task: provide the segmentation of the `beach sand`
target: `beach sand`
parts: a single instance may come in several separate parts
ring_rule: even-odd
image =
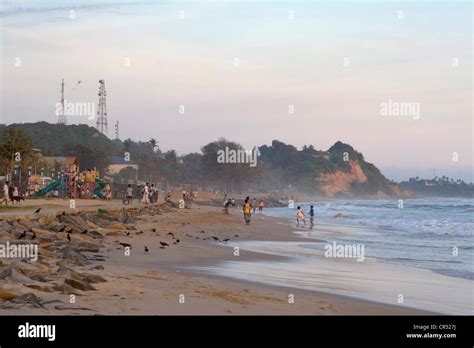
[[[229,215],[223,214],[221,208],[193,204],[189,209],[168,208],[155,215],[144,210],[133,224],[134,229],[123,230],[115,228],[106,228],[99,230],[102,236],[100,252],[83,252],[84,255],[102,255],[105,261],[97,261],[85,266],[69,265],[74,271],[100,275],[108,281],[92,284],[95,290],[83,291],[75,289],[75,303],[71,303],[71,295],[44,289],[44,283],[33,282],[37,289],[19,283],[0,279],[0,291],[14,294],[31,293],[42,299],[41,305],[32,306],[24,303],[13,303],[7,300],[0,300],[0,314],[9,315],[115,315],[212,315],[216,314],[263,315],[377,315],[430,314],[424,311],[393,305],[377,303],[334,294],[277,286],[266,285],[227,277],[207,275],[187,270],[192,267],[208,266],[223,261],[271,259],[280,260],[285,258],[241,250],[239,256],[235,256],[232,241],[308,241],[295,234],[284,219],[254,214],[250,227],[245,225],[238,208],[234,208]],[[131,244],[130,255],[125,255],[125,249],[119,243]],[[61,211],[64,206],[49,208],[43,216],[55,211]],[[124,209],[115,202],[108,205],[109,209]],[[72,244],[81,235],[73,233]],[[5,218],[13,218],[12,211],[8,211]],[[160,249],[160,241],[170,245]],[[102,265],[104,269],[94,269],[94,265]],[[26,215],[23,211],[17,211],[19,215]],[[58,233],[63,240],[66,234]],[[97,203],[90,203],[95,210]],[[145,244],[150,252],[144,252]],[[135,204],[134,209],[142,205]],[[220,241],[211,238],[216,236]]]

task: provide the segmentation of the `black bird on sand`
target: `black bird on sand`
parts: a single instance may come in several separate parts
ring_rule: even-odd
[[[82,234],[87,234],[88,232],[87,228],[82,232],[80,233]]]
[[[237,235],[236,233],[235,237],[239,237],[238,233]]]
[[[38,208],[34,213],[34,214],[38,214],[41,210],[41,208]]]
[[[161,241],[159,242],[162,247],[165,247],[170,245],[164,242]]]
[[[66,215],[66,211],[64,211],[63,210],[62,215]]]
[[[129,230],[126,234],[128,237],[130,234]]]
[[[223,242],[226,242],[230,240],[229,238],[225,239],[224,238]]]
[[[173,236],[175,235],[171,232],[167,233],[167,235],[169,235]]]
[[[127,247],[131,247],[131,244],[120,242],[122,243],[118,243],[125,248]]]
[[[145,244],[144,249],[147,254],[149,250],[147,246]]]
[[[156,232],[156,228],[154,228],[150,230],[153,232]]]
[[[214,236],[210,236],[216,241],[220,241],[220,239]]]
[[[26,237],[26,231],[24,231],[19,237],[18,239],[22,239]]]
[[[177,244],[181,241],[178,239],[174,242],[173,243],[173,244]]]
[[[69,232],[67,235],[67,240],[70,241],[71,241],[71,238]]]

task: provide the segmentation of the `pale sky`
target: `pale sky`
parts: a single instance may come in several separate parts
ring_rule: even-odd
[[[274,138],[300,147],[311,143],[318,149],[327,149],[338,140],[351,144],[388,177],[398,180],[413,176],[432,177],[434,167],[437,175],[446,175],[472,181],[473,148],[472,143],[472,4],[468,2],[428,2],[230,1],[174,1],[144,3],[117,1],[0,1],[1,39],[1,123],[46,121],[56,123],[55,106],[60,99],[60,79],[65,78],[66,101],[98,103],[98,79],[106,80],[109,129],[108,136],[114,138],[113,124],[120,121],[120,139],[147,140],[152,137],[157,139],[162,150],[176,149],[179,154],[200,151],[200,147],[222,136],[241,143],[246,148],[269,143]],[[419,103],[420,119],[409,116],[381,116],[380,104],[389,101],[403,103]],[[84,123],[95,126],[95,121],[83,116],[72,116],[67,123]],[[15,67],[15,58],[20,58],[21,66]],[[288,112],[290,104],[294,106],[294,115]],[[179,105],[184,105],[184,114],[179,113]],[[453,161],[453,152],[458,153],[458,161]]]

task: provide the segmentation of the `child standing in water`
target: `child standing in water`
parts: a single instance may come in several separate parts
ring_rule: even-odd
[[[300,221],[303,221],[303,225],[305,225],[305,217],[303,212],[300,206],[298,206],[297,209],[297,214],[296,218],[297,224],[296,226],[298,227],[300,223]]]
[[[314,215],[315,217],[313,206],[312,204],[310,207],[309,215],[310,217],[310,227],[311,229],[314,225]]]

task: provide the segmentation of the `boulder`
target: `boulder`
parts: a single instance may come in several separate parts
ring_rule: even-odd
[[[97,290],[91,286],[88,282],[81,280],[77,280],[68,278],[64,280],[64,283],[69,285],[74,288],[79,290],[86,291]]]
[[[76,250],[68,246],[65,246],[61,251],[63,255],[63,259],[71,263],[76,265],[83,266],[90,264],[86,257]]]

